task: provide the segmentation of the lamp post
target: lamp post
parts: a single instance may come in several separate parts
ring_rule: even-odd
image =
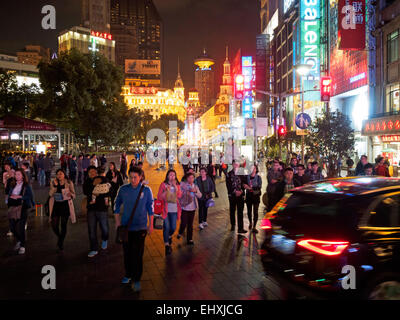
[[[307,64],[299,64],[295,66],[296,72],[300,75],[301,79],[301,87],[302,105],[301,103],[302,109],[302,113],[304,113],[304,76],[308,75],[310,71],[312,68],[312,66]],[[301,146],[302,152],[302,161],[305,165],[304,160],[304,135],[302,135],[302,148]]]

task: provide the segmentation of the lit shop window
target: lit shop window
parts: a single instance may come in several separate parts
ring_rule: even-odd
[[[386,103],[386,111],[389,112],[399,112],[400,110],[400,88],[399,84],[395,84],[397,85],[391,85],[386,87],[386,92],[387,96]]]

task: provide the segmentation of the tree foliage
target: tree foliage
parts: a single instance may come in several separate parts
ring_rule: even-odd
[[[42,62],[39,66],[39,71],[40,80],[43,91],[40,102],[35,111],[37,115],[62,127],[71,129],[80,142],[87,148],[89,139],[93,141],[98,145],[127,145],[132,140],[139,122],[139,115],[126,106],[121,95],[121,89],[123,85],[123,74],[121,69],[101,55],[96,53],[84,54],[73,48],[71,51],[63,53],[57,58],[48,63]]]
[[[9,72],[3,69],[0,69],[0,117],[9,114],[17,115],[22,117],[27,116],[33,116],[32,111],[34,105],[37,104],[39,96],[39,88],[35,85],[28,86],[26,85],[18,86],[15,74]]]
[[[336,168],[337,159],[351,156],[354,151],[355,140],[354,135],[354,131],[351,127],[351,121],[346,115],[338,111],[335,112],[326,112],[321,118],[317,118],[312,124],[310,128],[310,134],[306,138],[306,143],[311,152],[319,155],[328,161],[328,176],[332,177],[337,175]]]

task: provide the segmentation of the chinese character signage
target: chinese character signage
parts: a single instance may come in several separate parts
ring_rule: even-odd
[[[321,15],[320,0],[300,0],[300,31],[301,41],[300,39],[301,46],[300,50],[301,64],[307,64],[313,66],[309,73],[309,77],[311,77],[315,80],[319,80],[320,72],[320,58],[321,54],[320,41]]]
[[[253,105],[253,94],[252,92],[254,80],[253,82],[253,60],[251,56],[245,56],[243,57],[242,58],[242,71],[244,78],[244,98],[242,104],[242,116],[245,118],[252,118],[253,110],[252,103]]]
[[[373,119],[364,120],[362,128],[362,135],[368,136],[390,134],[400,134],[400,116],[396,116],[392,117],[389,117]]]
[[[101,32],[91,31],[91,36],[96,37],[102,38],[108,40],[112,40],[112,35],[107,33]]]
[[[339,49],[344,50],[364,50],[366,42],[365,29],[366,12],[365,7],[365,0],[339,0],[338,13],[338,21],[339,35],[338,33],[339,41]]]
[[[385,135],[380,137],[382,142],[384,143],[393,142],[400,142],[400,135]]]
[[[143,94],[154,95],[158,93],[158,92],[157,88],[151,87],[130,87],[130,94],[139,94],[137,95]]]

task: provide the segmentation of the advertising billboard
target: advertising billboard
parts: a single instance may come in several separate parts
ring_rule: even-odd
[[[365,0],[338,0],[338,27],[339,49],[344,50],[364,50],[366,45],[366,24],[365,26],[366,19]]]
[[[341,39],[341,33],[339,32],[340,26],[340,20],[338,20],[339,24],[330,24],[330,73],[332,80],[332,91],[331,96],[335,96],[367,85],[369,76],[368,71],[368,60],[367,51],[347,50],[341,50],[340,45],[343,44],[343,38]],[[330,16],[339,16],[341,0],[336,0],[330,9]]]
[[[245,118],[252,118],[253,114],[253,86],[253,58],[250,56],[242,56],[242,72],[244,79],[244,98],[242,104],[242,116]]]
[[[161,61],[159,60],[140,60],[126,59],[125,62],[125,73],[128,74],[140,74],[153,75],[157,75],[161,74]]]
[[[300,41],[301,45],[300,50],[301,64],[307,64],[312,66],[312,67],[309,73],[308,80],[314,79],[315,80],[319,80],[320,74],[320,67],[321,63],[320,59],[321,53],[320,42],[320,28],[321,30],[320,21],[321,15],[320,0],[300,0]]]

